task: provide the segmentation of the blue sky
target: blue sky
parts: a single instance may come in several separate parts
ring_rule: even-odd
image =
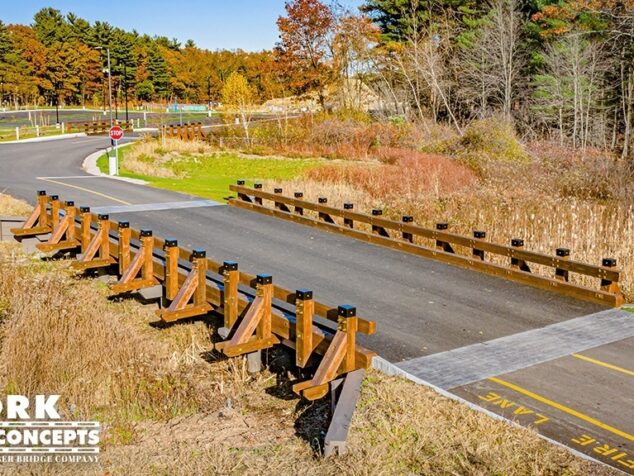
[[[19,0],[15,1],[1,0],[0,19],[5,23],[31,24],[34,14],[40,9],[48,6],[61,10],[64,14],[72,12],[92,23],[96,20],[106,21],[113,25],[129,30],[135,29],[141,33],[166,36],[170,38],[175,37],[183,43],[188,39],[193,39],[198,46],[209,49],[232,49],[241,48],[248,51],[255,51],[272,48],[278,38],[276,20],[284,11],[284,0],[155,0],[107,1],[69,0],[53,1]],[[341,0],[342,4],[354,9],[364,2],[361,0]]]

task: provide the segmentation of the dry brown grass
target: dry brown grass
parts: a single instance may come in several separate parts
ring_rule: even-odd
[[[47,262],[22,254],[15,245],[1,244],[0,249],[0,388],[7,393],[61,393],[63,402],[60,409],[64,417],[76,419],[98,418],[104,425],[106,434],[99,466],[26,466],[5,468],[13,473],[72,474],[289,474],[494,474],[517,475],[540,474],[612,474],[608,469],[590,464],[538,438],[533,432],[502,423],[405,380],[370,372],[362,390],[362,398],[353,422],[349,441],[350,455],[325,461],[313,453],[324,427],[327,402],[305,405],[289,397],[288,386],[273,390],[277,376],[266,371],[256,378],[248,377],[242,360],[214,361],[208,353],[211,328],[203,321],[189,322],[167,328],[154,328],[147,324],[154,319],[152,311],[132,301],[108,302],[104,284],[76,276],[65,262]]]
[[[26,202],[12,197],[6,194],[0,193],[0,215],[13,216],[26,216],[32,211],[33,207]]]

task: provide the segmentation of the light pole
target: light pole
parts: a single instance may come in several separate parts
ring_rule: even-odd
[[[110,121],[110,126],[113,127],[113,122],[112,99],[112,83],[111,68],[110,55],[110,51],[109,47],[106,47],[107,55],[107,67],[108,75],[109,95],[109,99]],[[102,50],[105,48],[100,46],[95,48],[98,50]]]

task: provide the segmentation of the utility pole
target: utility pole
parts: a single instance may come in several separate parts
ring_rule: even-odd
[[[128,94],[127,73],[127,64],[128,63],[124,62],[124,84],[125,106],[125,111],[126,125],[129,121],[128,106]]]
[[[110,126],[113,127],[113,121],[112,98],[112,79],[111,70],[110,51],[109,47],[106,47],[107,57],[107,64],[109,92],[109,99],[110,121]],[[97,50],[103,50],[105,47],[96,47]]]

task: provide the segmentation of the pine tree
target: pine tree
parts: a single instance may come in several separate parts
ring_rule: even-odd
[[[155,93],[165,99],[168,95],[169,75],[167,65],[163,56],[157,44],[150,47],[148,54],[148,65],[149,79],[151,80]]]

